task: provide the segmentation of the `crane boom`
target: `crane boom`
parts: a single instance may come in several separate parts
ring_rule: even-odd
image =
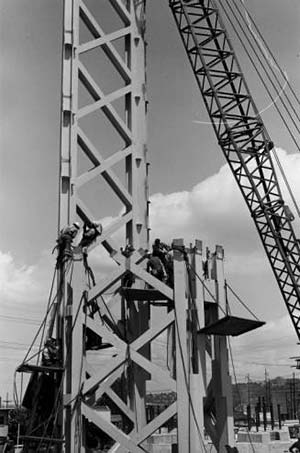
[[[219,144],[239,186],[258,231],[298,337],[300,341],[300,248],[292,224],[293,219],[290,211],[283,199],[271,156],[273,144],[251,95],[235,53],[214,0],[170,0],[169,3],[198,85],[200,90]]]

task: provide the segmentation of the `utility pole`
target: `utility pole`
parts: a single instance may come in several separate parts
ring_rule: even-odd
[[[266,368],[265,370],[265,395],[266,405],[267,411],[270,406],[271,401],[270,388],[270,383],[268,373]]]
[[[250,384],[250,374],[247,374],[246,378],[247,380],[247,390],[248,400],[248,404],[251,408],[251,399]]]
[[[295,419],[297,417],[296,400],[296,387],[295,372],[293,372],[292,383],[292,395],[293,405],[292,403],[293,411],[293,418]]]
[[[10,394],[6,393],[6,399],[2,401],[5,403],[5,407],[7,408],[9,407],[9,403],[10,403],[13,401],[9,399],[9,395]],[[0,400],[0,407],[1,405],[1,398]]]

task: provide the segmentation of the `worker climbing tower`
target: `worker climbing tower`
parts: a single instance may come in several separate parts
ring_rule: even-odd
[[[225,254],[219,245],[209,257],[200,240],[186,246],[182,239],[174,239],[167,250],[171,261],[168,280],[156,278],[147,268],[149,242],[146,125],[147,104],[145,68],[145,0],[111,0],[107,2],[92,0],[65,0],[63,33],[59,213],[56,274],[57,278],[57,293],[49,306],[45,320],[47,326],[43,352],[35,365],[28,361],[19,367],[19,372],[31,372],[31,378],[23,402],[32,414],[25,440],[27,451],[45,451],[73,453],[87,453],[93,448],[109,448],[110,452],[148,452],[147,438],[172,419],[177,427],[177,446],[180,453],[205,451],[205,429],[218,451],[225,452],[225,446],[234,444],[231,390],[226,336],[243,333],[259,326],[260,322],[230,317],[224,290],[223,259]],[[174,391],[177,397],[158,414],[147,414],[146,407],[147,384],[150,379],[157,381],[158,387]],[[161,366],[152,359],[156,339],[162,335],[167,345],[168,361]],[[112,217],[111,206],[114,194],[121,205],[118,216]]]

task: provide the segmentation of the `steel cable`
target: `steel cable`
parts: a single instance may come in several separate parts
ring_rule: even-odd
[[[252,41],[246,32],[249,27],[248,23],[237,6],[235,0],[232,1],[242,21],[246,27],[242,27],[241,23],[228,0],[225,0],[226,3],[236,21],[239,26],[249,45],[266,75],[277,95],[276,99],[270,94],[269,90],[267,90],[273,105],[279,100],[280,100],[284,107],[287,113],[294,125],[298,133],[300,133],[300,128],[299,130],[298,124],[291,115],[289,110],[283,100],[281,95],[285,96],[293,111],[299,122],[300,121],[300,117],[297,112],[294,108],[285,90],[281,88],[281,84],[272,65],[260,46],[256,43],[256,47],[252,43]],[[246,49],[246,45],[242,39],[241,35],[237,30],[234,24],[232,19],[226,10],[223,2],[222,7],[224,12],[233,29],[247,54],[257,73],[259,76],[259,72],[253,60],[254,59],[250,59],[249,51]],[[269,71],[270,70],[279,86],[280,92],[270,76]],[[257,51],[256,52],[257,47],[268,67],[267,70],[264,64]],[[285,75],[285,82],[287,82],[287,79]],[[266,89],[265,81],[263,84]],[[263,83],[263,79],[260,76],[260,78]]]
[[[282,113],[278,107],[276,99],[274,99],[267,85],[259,71],[256,65],[240,35],[237,30],[230,16],[226,10],[223,5],[223,10],[227,18],[241,43],[244,50],[252,64],[257,74],[268,94],[279,115],[286,127],[289,133],[299,152],[300,152],[300,146],[297,141],[288,124],[284,118]],[[277,89],[271,79],[267,70],[262,62],[249,38],[245,32],[245,29],[243,28],[238,20],[236,15],[229,3],[228,0],[224,0],[235,18],[253,51],[271,83],[274,89],[277,91]],[[297,203],[294,195],[292,191],[276,152],[274,152],[275,159],[284,181],[298,216],[300,218],[300,210]],[[288,109],[283,101],[278,94],[278,97],[288,113],[299,134],[300,134],[300,130],[294,120],[291,116]],[[267,59],[270,68],[271,66]],[[247,23],[243,17],[244,22]]]
[[[279,71],[284,78],[285,78],[285,74],[278,63],[272,51],[261,32],[260,31],[253,18],[249,11],[245,5],[244,0],[239,0],[242,5],[243,8],[248,15],[251,20],[253,25],[254,25],[255,29],[267,50],[270,55],[275,63]],[[300,101],[298,97],[288,79],[287,80],[287,84],[296,101],[299,105],[300,107]]]

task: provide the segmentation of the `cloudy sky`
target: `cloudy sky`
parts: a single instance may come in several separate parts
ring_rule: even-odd
[[[237,377],[243,381],[248,372],[253,379],[263,379],[265,367],[271,376],[290,376],[292,372],[289,356],[298,355],[297,339],[253,225],[229,170],[217,145],[174,24],[166,1],[149,0],[147,9],[148,31],[148,48],[149,144],[151,207],[151,225],[153,236],[161,236],[166,242],[175,237],[184,237],[188,241],[199,237],[212,248],[218,243],[225,247],[227,279],[238,294],[267,325],[261,330],[232,341]],[[11,395],[13,370],[22,359],[43,314],[53,274],[54,260],[51,251],[55,243],[57,224],[58,169],[62,0],[0,0],[0,44],[1,60],[0,111],[1,137],[0,160],[0,199],[2,214],[0,247],[0,396]],[[245,0],[246,7],[250,10],[294,88],[300,97],[299,21],[300,7],[298,0]],[[282,127],[272,106],[263,113],[270,134],[276,145],[280,159],[296,197],[300,203],[300,155]],[[261,88],[252,76],[252,69],[241,54],[244,70],[259,109],[264,110],[269,103]],[[238,40],[232,39],[239,51]],[[299,232],[299,224],[295,221],[295,229]]]

